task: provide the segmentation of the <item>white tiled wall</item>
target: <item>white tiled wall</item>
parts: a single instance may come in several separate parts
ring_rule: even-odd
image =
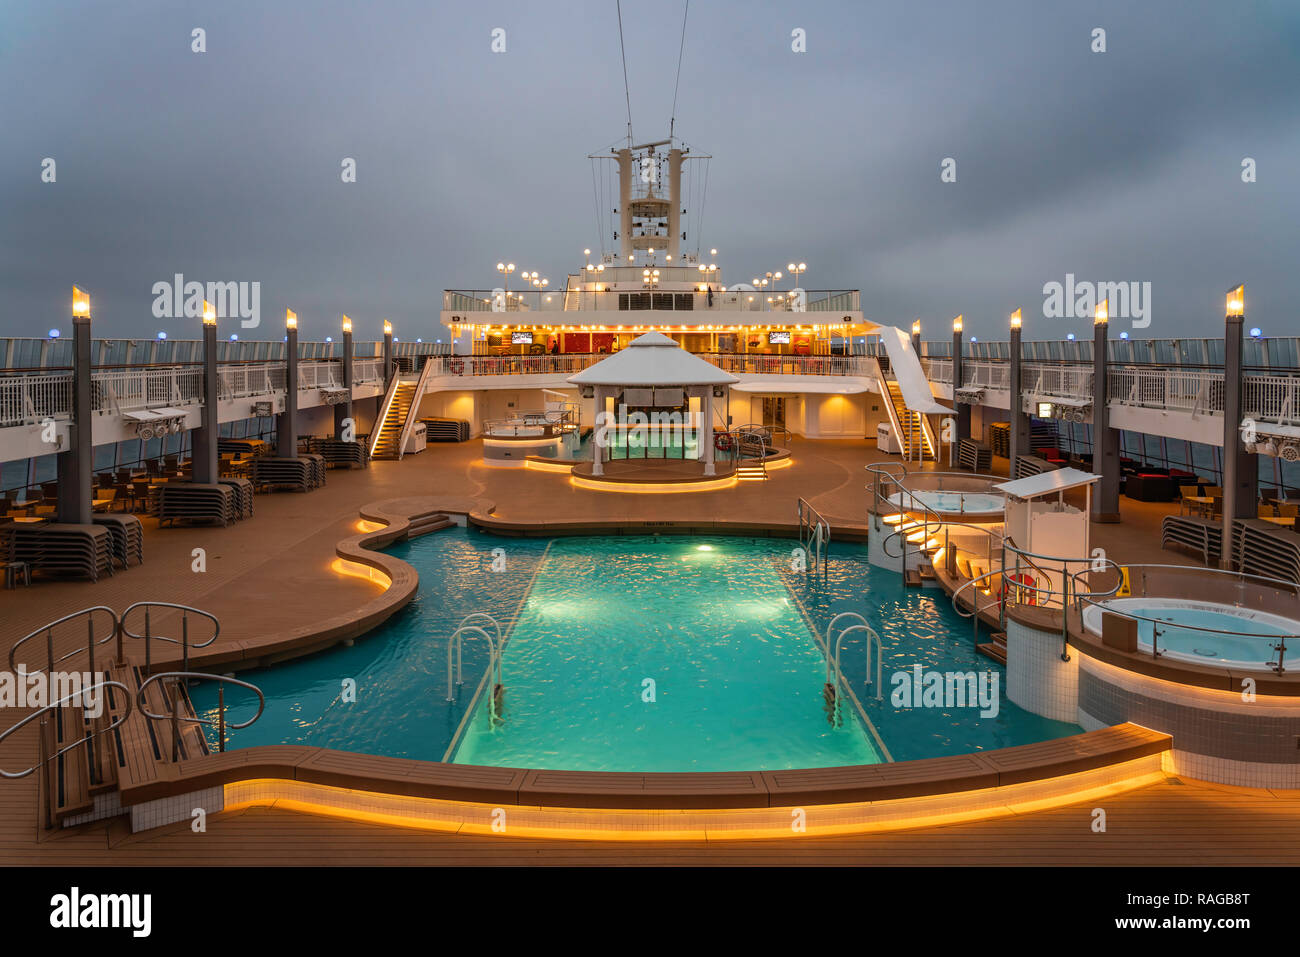
[[[1035,714],[1059,721],[1075,722],[1077,713],[1078,653],[1070,648],[1070,661],[1061,661],[1062,643],[1060,634],[1041,632],[1007,619],[1007,696],[1013,703]]]
[[[170,824],[178,821],[191,819],[194,810],[200,808],[211,815],[224,809],[224,787],[218,786],[186,794],[149,801],[131,807],[132,832],[137,832]]]

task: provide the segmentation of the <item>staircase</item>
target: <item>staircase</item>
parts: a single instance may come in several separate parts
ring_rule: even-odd
[[[893,411],[891,418],[895,425],[903,457],[909,461],[926,461],[935,459],[935,450],[925,426],[923,414],[913,411],[906,406],[897,381],[892,379],[883,379],[888,400]]]
[[[765,465],[762,460],[745,464],[743,461],[737,465],[735,472],[738,481],[766,481],[768,476],[766,470]]]
[[[1007,654],[1006,635],[1003,631],[992,634],[990,642],[982,643],[976,645],[977,652],[1005,666],[1007,662]]]
[[[396,459],[400,458],[401,442],[408,416],[417,390],[416,382],[399,377],[394,380],[386,405],[382,421],[376,432],[370,454],[370,458]]]
[[[925,580],[935,580],[932,568],[932,563],[934,556],[942,546],[942,541],[937,534],[937,529],[933,522],[928,530],[925,522],[912,519],[906,519],[897,526],[896,533],[905,541],[907,555],[919,550],[923,560],[918,568],[904,568],[904,579],[906,587],[922,587]]]
[[[406,538],[409,539],[450,527],[456,524],[447,514],[439,512],[433,512],[415,516],[410,519]]]

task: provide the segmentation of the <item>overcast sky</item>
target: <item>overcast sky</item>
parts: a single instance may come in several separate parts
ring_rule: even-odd
[[[73,281],[92,291],[96,336],[194,336],[194,320],[153,318],[153,284],[172,279],[261,282],[262,330],[236,330],[245,338],[270,337],[288,304],[298,312],[304,339],[335,334],[344,311],[368,339],[389,316],[403,338],[435,338],[443,288],[493,286],[501,258],[561,281],[599,241],[589,154],[623,138],[627,122],[615,0],[430,2],[426,0],[270,0],[80,2],[5,0],[0,9],[0,335],[39,335],[67,321]],[[1032,339],[1087,332],[1087,320],[1043,317],[1043,284],[1064,279],[1151,282],[1151,336],[1220,335],[1226,288],[1247,283],[1248,322],[1271,334],[1300,335],[1294,284],[1300,254],[1300,3],[1239,0],[928,2],[921,0],[738,2],[695,0],[690,5],[675,132],[712,157],[700,243],[717,254],[728,284],[803,259],[808,289],[859,287],[867,318],[904,326],[921,317],[929,338],[945,337],[957,312],[980,338],[1005,338],[1007,313],[1020,305]],[[640,142],[667,136],[680,38],[682,3],[623,3],[633,130]],[[357,160],[357,183],[340,181],[344,157]],[[942,160],[956,160],[956,183],[940,182]],[[1091,52],[1093,28],[1106,29],[1106,53]],[[491,52],[494,27],[506,29],[506,53]],[[206,30],[206,53],[191,52],[193,28]],[[793,29],[806,30],[807,53],[791,51]],[[1256,160],[1257,182],[1242,183],[1242,160]],[[55,159],[56,182],[41,182],[44,158]]]

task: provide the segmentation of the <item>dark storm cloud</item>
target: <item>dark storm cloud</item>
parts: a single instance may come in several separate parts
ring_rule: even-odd
[[[324,337],[346,310],[369,337],[388,315],[404,337],[433,337],[443,287],[493,285],[495,262],[506,257],[559,283],[596,241],[589,154],[625,135],[626,111],[613,0],[574,3],[172,2],[4,4],[0,20],[0,334],[35,335],[66,322],[68,286],[76,280],[94,292],[97,335],[186,335],[184,322],[151,317],[152,284],[181,272],[191,279],[261,281],[265,336],[290,304],[300,314],[304,336]],[[701,244],[716,247],[729,283],[798,259],[809,262],[808,287],[861,287],[867,316],[901,325],[920,315],[936,337],[958,311],[977,336],[1004,335],[1006,312],[1024,305],[1028,335],[1053,338],[1085,326],[1041,318],[1042,285],[1074,272],[1080,279],[1153,282],[1153,335],[1215,334],[1224,289],[1247,281],[1251,320],[1273,333],[1300,334],[1287,294],[1298,250],[1300,118],[1300,14],[1294,4],[1205,2],[1091,3],[725,3],[694,0],[688,27],[675,131],[712,156]],[[623,4],[634,131],[641,141],[665,136],[671,111],[681,21],[678,3]],[[490,53],[490,30],[505,27],[509,52]],[[1108,53],[1090,53],[1090,30],[1106,28]],[[1259,183],[1240,182],[1244,156],[1258,161]],[[358,183],[340,182],[342,158],[357,159]],[[40,161],[57,160],[58,183],[40,183]],[[807,30],[808,53],[791,53],[790,30]],[[192,28],[206,29],[208,53],[190,52]],[[957,183],[939,182],[943,158],[957,160]]]

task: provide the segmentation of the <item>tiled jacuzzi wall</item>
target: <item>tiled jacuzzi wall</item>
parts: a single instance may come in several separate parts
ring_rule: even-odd
[[[1300,698],[1257,695],[1250,701],[1238,693],[1188,686],[1135,673],[1080,655],[1077,721],[1086,731],[1128,721],[1172,735],[1175,773],[1213,782],[1252,787],[1300,788]]]
[[[1172,736],[1174,772],[1205,781],[1241,786],[1300,789],[1300,697],[1253,695],[1208,689],[1142,675],[1090,657],[1073,645],[1069,648],[1070,662],[1061,661],[1061,636],[1007,620],[1007,695],[1014,703],[1040,716],[1076,723],[1089,731],[1129,721]]]

